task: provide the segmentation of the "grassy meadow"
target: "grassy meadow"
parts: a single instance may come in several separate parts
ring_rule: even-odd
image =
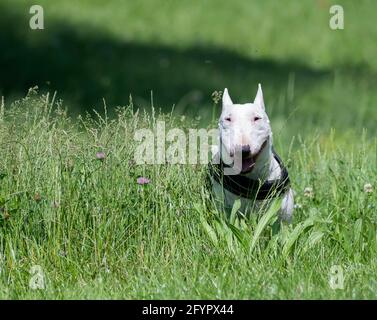
[[[377,30],[374,19],[377,5],[374,1],[285,1],[283,5],[275,1],[146,1],[42,0],[38,2],[45,10],[45,30],[33,31],[28,28],[30,0],[2,0],[0,6],[0,105],[0,299],[69,299],[73,298],[172,299],[375,299],[377,294],[377,215],[376,211],[377,145],[376,135],[377,109]],[[224,219],[212,204],[205,183],[206,165],[136,165],[133,160],[137,143],[133,136],[138,128],[155,128],[157,120],[165,120],[168,128],[214,128],[221,108],[212,101],[211,94],[228,86],[233,102],[246,102],[253,99],[260,81],[263,87],[267,111],[272,123],[275,147],[288,167],[297,205],[292,225],[283,225],[277,233],[275,205],[264,214],[245,219]],[[335,31],[328,28],[329,6],[335,3],[343,4],[345,14],[345,29]],[[342,270],[343,288],[333,289],[334,270]],[[33,279],[43,279],[43,288],[33,289]],[[149,178],[150,184],[139,185],[136,179],[141,176]]]

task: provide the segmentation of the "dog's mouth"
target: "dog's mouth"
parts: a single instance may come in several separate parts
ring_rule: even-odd
[[[261,153],[265,147],[267,143],[267,139],[266,141],[264,141],[261,147],[257,153],[253,155],[251,155],[247,157],[242,157],[242,163],[241,170],[241,174],[245,174],[251,172],[253,169],[255,165],[256,161],[258,157]]]

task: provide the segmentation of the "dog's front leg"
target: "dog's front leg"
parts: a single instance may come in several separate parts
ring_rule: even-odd
[[[279,216],[281,220],[286,222],[291,223],[293,213],[294,205],[294,194],[292,189],[289,189],[289,190],[284,196],[282,200],[281,208],[279,211]]]

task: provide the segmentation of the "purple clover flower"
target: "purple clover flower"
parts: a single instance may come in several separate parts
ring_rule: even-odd
[[[148,184],[150,183],[150,179],[149,179],[145,177],[139,177],[137,178],[137,182],[139,185],[143,185]]]
[[[106,154],[102,151],[100,151],[96,153],[96,159],[101,160],[99,161],[103,161],[106,157]]]

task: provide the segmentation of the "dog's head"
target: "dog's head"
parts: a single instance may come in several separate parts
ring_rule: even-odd
[[[259,84],[257,93],[253,103],[237,104],[233,104],[227,89],[225,88],[222,99],[222,111],[219,122],[221,145],[221,157],[226,164],[234,163],[235,167],[238,162],[240,173],[244,174],[253,170],[257,159],[265,149],[271,145],[272,134],[269,119],[266,113],[261,85]]]

